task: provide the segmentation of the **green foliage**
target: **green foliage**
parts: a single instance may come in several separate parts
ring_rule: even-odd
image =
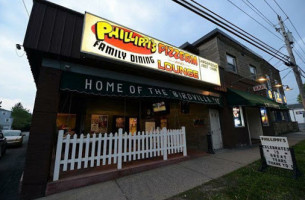
[[[258,169],[260,165],[260,161],[257,161],[247,166],[239,169],[223,177],[216,179],[171,198],[171,200],[192,200],[203,199],[216,200],[236,199],[245,200],[243,199],[252,200],[291,200],[304,199],[305,195],[305,176],[303,175],[297,179],[292,179],[292,171],[273,167],[268,167],[265,172],[259,172]],[[302,141],[294,147],[297,163],[301,172],[305,173],[305,141]]]
[[[300,94],[297,96],[297,102],[301,104],[302,104],[302,102]],[[303,84],[303,90],[305,90],[305,84]]]
[[[23,107],[21,103],[20,102],[16,104],[12,108],[12,114],[13,120],[12,129],[14,129],[24,131],[28,131],[30,128],[31,123],[32,115],[27,109]]]
[[[299,94],[297,97],[297,102],[301,104],[302,104],[301,96]]]

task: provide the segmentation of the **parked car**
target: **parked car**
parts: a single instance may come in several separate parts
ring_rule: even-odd
[[[20,130],[2,130],[3,134],[7,141],[7,145],[10,146],[22,146],[23,140],[23,136],[24,136],[21,132]]]
[[[1,130],[0,131],[0,158],[5,154],[7,146],[7,142],[6,139],[3,134]]]

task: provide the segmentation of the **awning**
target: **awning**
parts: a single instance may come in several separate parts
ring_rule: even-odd
[[[73,91],[81,93],[97,95],[102,96],[112,96],[135,97],[150,97],[174,99],[184,101],[199,103],[214,105],[222,105],[221,98],[213,96],[209,96],[198,93],[194,93],[183,91],[160,87],[141,84],[118,80],[101,77],[87,75],[69,72],[63,72],[61,82],[60,89],[67,91]]]
[[[261,96],[252,94],[247,92],[234,89],[230,89],[228,88],[227,96],[228,104],[231,106],[252,106],[267,107],[279,109],[285,109],[284,107],[286,106],[282,105],[281,105],[273,101]]]

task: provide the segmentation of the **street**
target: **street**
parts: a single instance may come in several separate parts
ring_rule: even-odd
[[[25,162],[25,158],[29,134],[30,133],[26,132],[26,136],[24,138],[22,147],[11,147],[7,148],[6,154],[0,160],[0,199],[3,200],[14,200],[19,199],[19,182],[22,175],[23,170]]]

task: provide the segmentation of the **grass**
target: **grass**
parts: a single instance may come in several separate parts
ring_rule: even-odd
[[[268,167],[263,173],[258,171],[260,165],[260,161],[257,161],[245,167],[239,169],[231,173],[220,178],[216,179],[171,198],[171,200],[201,200],[205,199],[212,200],[230,200],[234,199],[247,200],[296,200],[305,199],[305,140],[294,146],[294,148],[298,167],[303,174],[302,176],[297,179],[292,178],[292,171],[273,167]]]

